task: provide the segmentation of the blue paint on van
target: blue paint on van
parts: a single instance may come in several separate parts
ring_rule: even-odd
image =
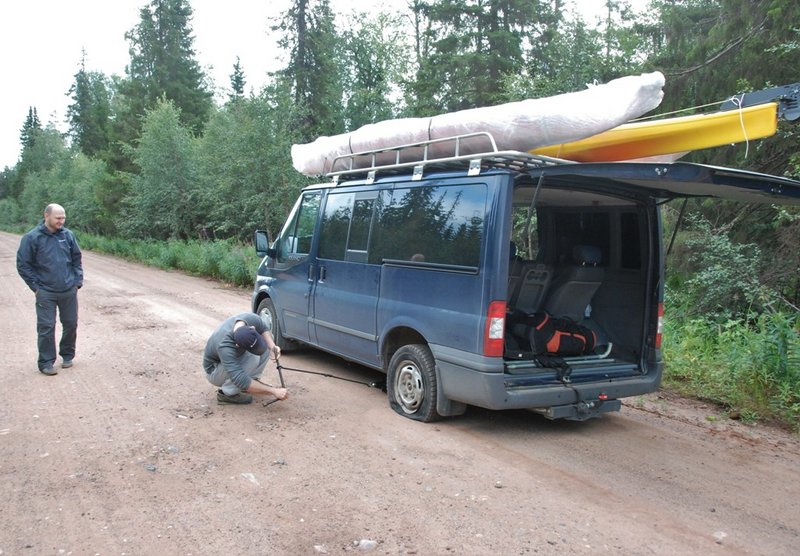
[[[663,367],[660,340],[663,305],[664,261],[660,204],[675,197],[714,196],[750,201],[800,204],[800,182],[779,177],[685,163],[660,164],[630,163],[577,164],[519,153],[492,153],[331,173],[332,182],[306,187],[274,243],[266,249],[266,233],[256,232],[256,243],[263,258],[256,277],[252,301],[253,310],[271,316],[276,340],[284,349],[304,343],[386,373],[390,406],[401,415],[423,421],[462,414],[469,404],[491,409],[531,409],[551,418],[582,420],[620,409],[621,398],[649,393],[659,388]],[[525,317],[543,311],[559,311],[596,333],[599,345],[590,353],[577,356],[544,352],[529,336]]]

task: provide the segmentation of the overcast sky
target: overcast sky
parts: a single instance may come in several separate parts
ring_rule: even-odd
[[[150,0],[0,0],[0,78],[3,82],[0,106],[0,168],[16,165],[20,152],[19,136],[29,108],[35,107],[43,127],[52,121],[60,131],[66,131],[66,110],[71,101],[67,94],[80,64],[81,54],[85,49],[87,70],[123,76],[125,67],[129,60],[128,47],[124,34],[138,24],[140,8],[148,4]],[[194,14],[192,22],[197,59],[219,88],[226,89],[237,55],[247,78],[247,92],[252,87],[257,91],[265,83],[267,71],[277,69],[275,40],[267,34],[269,18],[284,12],[290,0],[190,0]],[[348,13],[353,9],[393,8],[407,5],[405,0],[330,0],[336,12]],[[602,6],[602,0],[576,0],[583,14]]]
[[[0,107],[0,168],[16,164],[20,153],[19,134],[30,106],[36,107],[42,125],[52,122],[62,131],[66,130],[66,110],[71,101],[67,94],[79,67],[82,51],[86,50],[87,70],[123,76],[129,59],[128,44],[123,35],[139,23],[139,10],[151,0],[5,0],[0,3],[0,77],[3,83]],[[247,92],[252,86],[256,91],[265,83],[267,72],[278,68],[275,58],[277,52],[274,39],[268,35],[269,18],[284,12],[290,0],[190,0],[194,15],[192,23],[197,59],[219,88],[228,88],[233,66],[238,55],[247,80]],[[403,0],[333,0],[331,5],[365,9],[377,6],[403,5]]]

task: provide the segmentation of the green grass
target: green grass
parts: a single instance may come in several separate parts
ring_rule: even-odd
[[[711,401],[728,409],[729,413],[747,421],[770,421],[779,422],[800,433],[800,319],[797,314],[773,313],[759,315],[747,320],[730,320],[720,324],[699,318],[683,321],[666,321],[663,347],[666,363],[664,386],[686,395]]]
[[[203,241],[176,241],[161,242],[142,240],[130,240],[77,233],[78,239],[82,248],[99,252],[139,262],[162,269],[177,269],[193,275],[213,278],[233,285],[247,287],[252,285],[259,262],[254,247],[231,240]]]

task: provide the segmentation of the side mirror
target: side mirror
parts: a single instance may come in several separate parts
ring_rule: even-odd
[[[256,230],[254,240],[257,255],[260,257],[268,256],[274,258],[276,254],[275,249],[270,248],[268,235],[266,231],[262,230]]]

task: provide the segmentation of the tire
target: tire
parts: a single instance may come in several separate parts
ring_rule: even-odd
[[[402,346],[391,358],[387,374],[387,391],[390,405],[394,411],[405,417],[422,422],[430,422],[441,418],[436,410],[437,400],[437,383],[434,358],[429,348],[421,343]]]
[[[291,351],[297,346],[291,341],[285,338],[282,334],[276,310],[273,303],[270,298],[265,298],[258,305],[257,313],[262,316],[268,314],[271,321],[271,331],[275,344],[283,351]]]

